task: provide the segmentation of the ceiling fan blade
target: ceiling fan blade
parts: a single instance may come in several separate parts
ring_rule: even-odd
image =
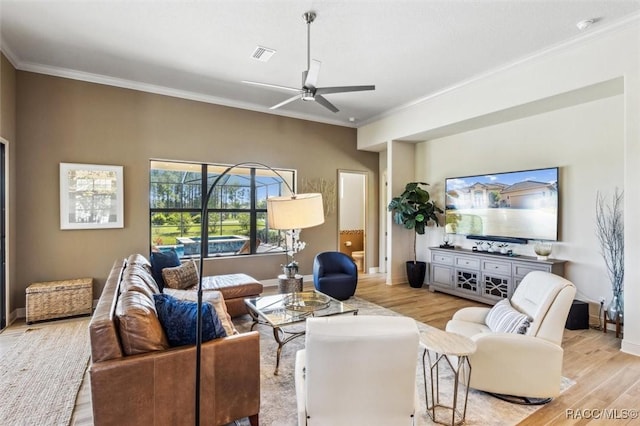
[[[283,86],[273,84],[256,82],[250,81],[242,81],[242,83],[258,86],[277,89],[295,92],[301,92],[301,90],[299,89]]]
[[[315,101],[335,113],[336,113],[340,110],[337,108],[330,102],[327,99],[320,95],[316,94],[315,97]]]
[[[375,90],[375,85],[365,85],[361,86],[351,86],[335,87],[331,87],[317,88],[315,93],[320,95],[325,94],[348,92],[364,91]]]
[[[296,95],[278,104],[271,107],[270,108],[271,110],[276,109],[289,103],[301,98],[301,95],[299,94]]]
[[[311,89],[315,88],[318,78],[321,62],[316,60],[312,60],[310,64],[309,70],[307,70],[307,74],[304,83],[303,82],[304,87],[311,88]]]

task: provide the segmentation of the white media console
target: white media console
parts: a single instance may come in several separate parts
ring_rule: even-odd
[[[564,265],[566,261],[557,259],[539,260],[535,257],[518,255],[514,256],[475,251],[459,248],[450,249],[435,247],[430,247],[431,256],[429,288],[432,292],[439,291],[489,304],[493,304],[504,298],[510,298],[518,284],[527,273],[538,270],[550,272],[560,276],[564,276]]]

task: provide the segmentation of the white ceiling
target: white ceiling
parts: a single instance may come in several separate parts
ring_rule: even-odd
[[[18,69],[68,77],[267,112],[270,107],[290,97],[292,93],[241,84],[243,79],[294,87],[301,87],[301,72],[306,69],[306,25],[302,18],[304,12],[314,10],[318,15],[311,27],[311,57],[322,62],[318,86],[333,86],[376,84],[376,91],[325,95],[341,110],[335,114],[312,102],[296,101],[274,111],[278,114],[347,126],[357,127],[410,104],[565,43],[596,33],[636,16],[640,10],[640,0],[342,0],[200,0],[132,1],[0,0],[0,30],[2,50]],[[275,49],[277,53],[266,63],[249,58],[257,45]],[[585,31],[579,31],[576,22],[593,17],[597,22]]]

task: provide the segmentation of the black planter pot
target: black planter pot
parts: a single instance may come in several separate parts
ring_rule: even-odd
[[[408,281],[411,287],[416,288],[421,288],[424,282],[425,277],[426,273],[426,262],[418,261],[414,263],[413,261],[406,261],[406,268]]]

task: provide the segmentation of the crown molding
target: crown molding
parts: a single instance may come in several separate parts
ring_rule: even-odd
[[[141,82],[63,68],[42,65],[21,60],[6,43],[4,39],[0,40],[0,49],[5,56],[16,69],[26,71],[59,77],[134,90],[178,98],[242,109],[273,115],[322,123],[344,127],[355,128],[361,127],[398,113],[419,104],[433,99],[481,80],[543,57],[547,55],[565,50],[577,45],[605,35],[619,31],[640,23],[640,12],[627,16],[609,25],[599,28],[594,28],[585,33],[578,34],[572,39],[554,45],[470,78],[443,89],[398,106],[368,119],[355,123],[345,123],[345,121],[322,118],[308,114],[278,110],[272,110],[266,107],[246,102],[236,101],[209,95]]]
[[[514,61],[495,68],[428,95],[416,99],[391,109],[361,122],[358,127],[364,126],[393,115],[418,104],[428,101],[494,75],[498,74],[525,63],[534,61],[547,55],[557,53],[575,46],[609,34],[624,30],[634,25],[640,25],[640,12],[629,15],[609,25],[599,28],[594,28],[583,34],[581,33],[570,39],[556,44],[518,59]]]
[[[12,50],[3,39],[1,40],[0,41],[0,50],[9,61],[12,65],[14,68],[18,69],[19,60],[18,58]]]
[[[336,120],[319,118],[308,114],[267,109],[269,108],[246,102],[236,101],[214,96],[157,85],[149,84],[131,80],[57,67],[47,66],[18,60],[16,55],[11,55],[13,59],[10,59],[15,68],[24,71],[81,81],[105,85],[178,98],[258,112],[273,115],[316,122],[344,127],[355,127],[355,126]]]

